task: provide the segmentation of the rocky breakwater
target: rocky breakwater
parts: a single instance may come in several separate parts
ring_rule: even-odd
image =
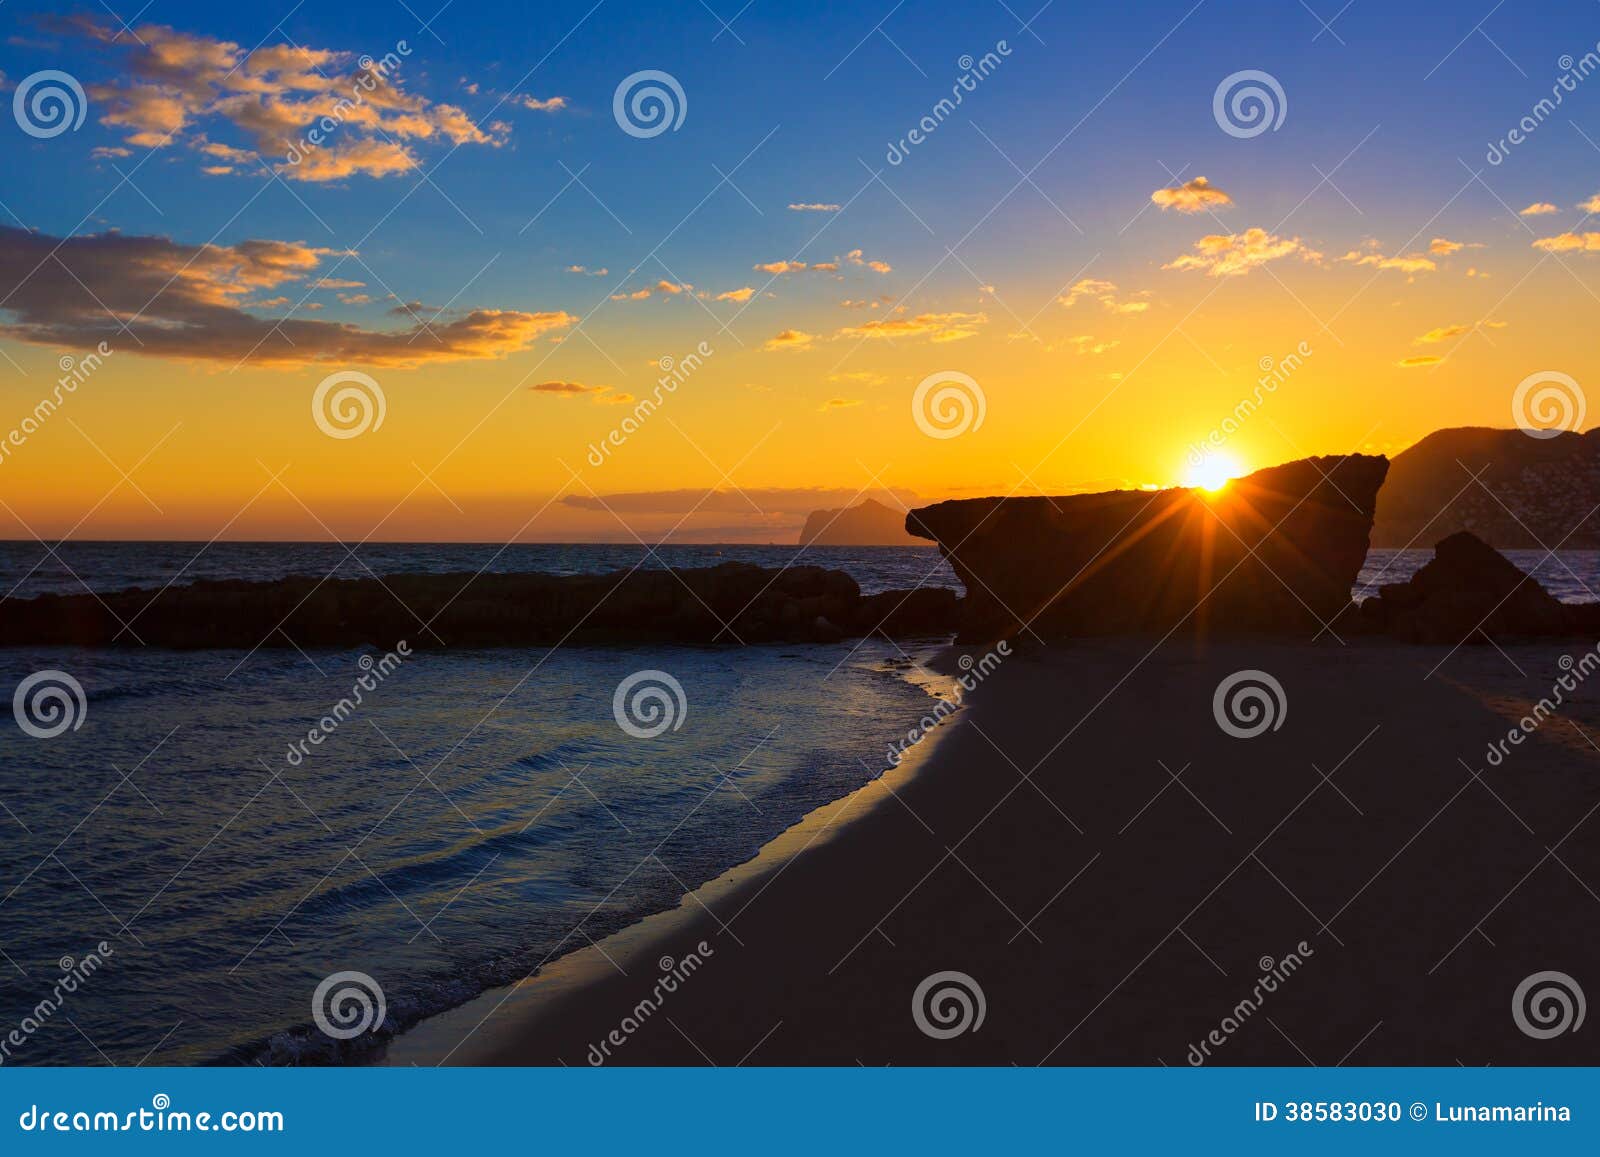
[[[1473,533],[1462,531],[1437,542],[1434,557],[1406,582],[1386,585],[1360,605],[1360,621],[1368,630],[1409,642],[1452,645],[1522,637],[1593,636],[1600,628],[1600,604],[1564,605],[1549,594],[1530,576]]]
[[[1350,605],[1350,591],[1367,552],[1377,496],[1389,464],[1382,456],[1350,455],[1299,460],[1234,479],[1217,492],[1183,488],[1041,497],[987,498],[944,502],[912,511],[906,518],[908,532],[937,542],[966,588],[960,638],[972,642],[1032,633],[1043,638],[1185,629],[1205,633],[1275,633],[1310,636]]]
[[[404,638],[415,648],[656,642],[689,644],[835,641],[854,634],[933,635],[954,631],[959,599],[949,590],[891,591],[865,597],[848,573],[808,565],[779,569],[729,562],[715,567],[675,570],[638,569],[599,575],[495,574],[408,574],[356,579],[287,578],[271,582],[207,581],[158,591],[131,589],[113,593],[52,596],[0,602],[0,645],[137,646],[209,648],[390,646]]]

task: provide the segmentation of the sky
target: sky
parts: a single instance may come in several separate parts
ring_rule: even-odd
[[[1466,425],[1585,425],[1582,387],[1596,378],[1600,184],[1600,8],[1592,3],[1159,2],[1092,6],[1033,0],[875,3],[365,2],[10,4],[0,10],[0,538],[398,541],[792,541],[807,511],[873,497],[909,506],[949,498],[1192,484],[1317,453],[1396,453],[1436,428]]]

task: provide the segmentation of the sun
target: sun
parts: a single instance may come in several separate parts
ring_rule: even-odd
[[[1214,492],[1223,489],[1230,480],[1241,475],[1244,471],[1234,459],[1222,455],[1209,455],[1197,463],[1191,462],[1186,469],[1184,476],[1184,485]]]

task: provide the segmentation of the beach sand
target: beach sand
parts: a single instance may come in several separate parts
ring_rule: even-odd
[[[1600,1063],[1600,1026],[1538,1040],[1518,1029],[1512,994],[1528,975],[1555,969],[1600,989],[1600,670],[1496,767],[1485,754],[1557,682],[1560,656],[1583,657],[1586,644],[1447,649],[1328,637],[1318,644],[1089,641],[1012,654],[902,766],[807,819],[752,861],[686,898],[682,906],[596,943],[577,926],[564,955],[531,979],[425,1022],[389,1047],[390,1064],[1072,1064],[1530,1064]],[[1248,740],[1224,734],[1213,713],[1214,688],[1242,668],[1270,672],[1285,692],[1280,726]],[[923,1033],[912,1010],[922,980],[945,970],[968,974],[984,994],[982,1025],[944,1040]]]

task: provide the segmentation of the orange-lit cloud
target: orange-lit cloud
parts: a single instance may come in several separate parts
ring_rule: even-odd
[[[764,344],[764,348],[768,350],[796,350],[808,348],[814,341],[816,335],[793,329],[789,329],[780,332]]]
[[[1361,266],[1369,266],[1381,270],[1395,270],[1411,275],[1421,272],[1431,272],[1437,270],[1437,263],[1422,253],[1387,256],[1378,251],[1376,243],[1368,242],[1368,252],[1352,250],[1343,255],[1339,260]]]
[[[1429,355],[1420,355],[1403,358],[1396,363],[1400,368],[1420,368],[1440,363],[1443,359],[1437,356]]]
[[[838,331],[839,337],[876,338],[925,337],[936,343],[956,341],[975,336],[979,327],[987,322],[987,315],[980,313],[945,312],[920,314],[910,317],[875,319],[856,326],[845,327]]]
[[[790,211],[805,212],[837,212],[841,210],[841,205],[834,203],[802,202],[790,203],[787,207]]]
[[[803,261],[775,261],[767,263],[758,264],[753,267],[755,271],[778,275],[806,270],[807,264]]]
[[[746,286],[715,295],[715,301],[730,301],[741,304],[750,300],[755,292],[754,288]]]
[[[413,146],[421,141],[499,145],[504,133],[482,130],[461,108],[407,92],[402,82],[406,54],[392,53],[379,63],[347,51],[279,44],[247,50],[237,43],[147,23],[126,33],[89,17],[60,22],[62,30],[97,40],[119,54],[120,78],[88,88],[103,125],[124,131],[126,145],[154,149],[180,141],[195,125],[226,126],[242,135],[254,151],[212,141],[211,148],[233,150],[219,159],[239,163],[259,155],[286,179],[326,183],[358,175],[381,177],[407,172],[418,165]],[[211,164],[206,171],[227,171],[223,164]]]
[[[561,111],[567,108],[570,100],[564,96],[555,96],[543,99],[528,95],[518,98],[523,107],[534,111],[555,112]]]
[[[1559,212],[1557,205],[1546,202],[1534,202],[1518,212],[1523,216],[1532,216],[1552,214]]]
[[[1552,237],[1536,239],[1532,244],[1534,248],[1552,253],[1579,251],[1589,252],[1600,251],[1600,232],[1587,232],[1582,234],[1567,232]]]
[[[1214,277],[1246,274],[1252,269],[1283,257],[1294,255],[1315,264],[1322,260],[1323,254],[1306,246],[1298,237],[1283,238],[1256,226],[1241,233],[1222,235],[1207,235],[1194,244],[1197,253],[1182,255],[1162,268],[1181,270],[1196,269]]]
[[[1162,209],[1173,209],[1182,213],[1195,213],[1228,206],[1233,203],[1231,196],[1222,190],[1211,185],[1206,177],[1198,176],[1190,181],[1176,187],[1158,189],[1150,195],[1151,201]]]
[[[863,404],[863,399],[852,399],[840,397],[836,397],[826,400],[819,408],[819,412],[828,412],[833,410],[856,407]]]
[[[345,323],[284,317],[263,319],[251,313],[253,295],[306,280],[325,260],[348,255],[296,241],[246,240],[231,246],[182,244],[165,237],[101,233],[62,238],[0,226],[0,285],[13,287],[1,310],[0,334],[25,342],[80,349],[106,341],[119,352],[188,359],[294,364],[328,360],[379,365],[399,365],[502,356],[527,347],[542,334],[572,325],[577,319],[564,312],[528,313],[514,310],[476,309],[445,317],[417,318],[404,330],[375,330]]]

